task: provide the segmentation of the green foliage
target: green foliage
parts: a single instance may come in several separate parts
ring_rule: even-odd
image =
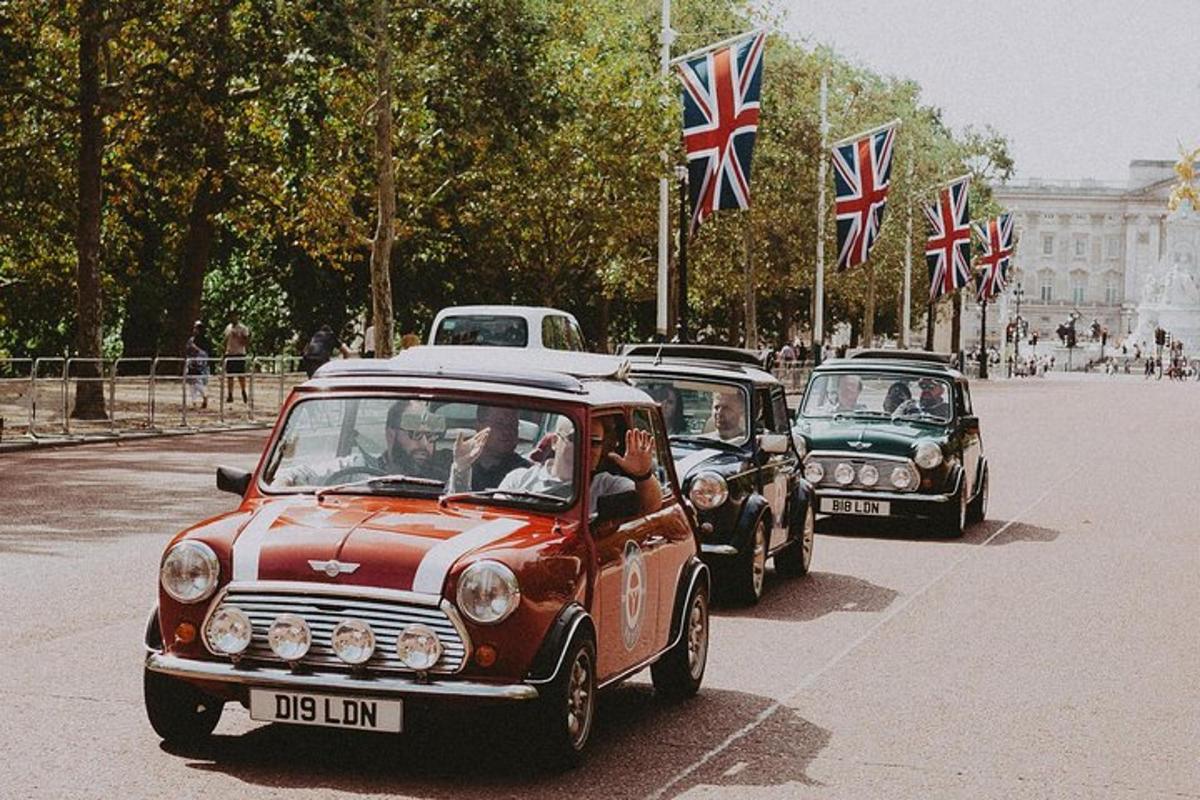
[[[163,0],[157,3],[106,4],[115,35],[105,44],[103,274],[105,350],[129,355],[174,354],[193,299],[214,334],[223,329],[229,309],[239,308],[260,352],[295,349],[323,322],[345,330],[369,305],[368,261],[375,214],[372,108],[371,1]],[[593,342],[649,337],[654,327],[658,181],[682,161],[678,81],[659,76],[659,0],[392,0],[397,227],[392,266],[397,333],[424,332],[437,308],[458,302],[550,303],[575,312]],[[903,262],[906,208],[914,207],[914,307],[922,314],[924,224],[918,208],[940,181],[972,171],[975,217],[995,212],[988,185],[1009,178],[1013,167],[1004,137],[989,128],[953,134],[911,81],[875,74],[823,49],[811,50],[773,34],[766,52],[761,125],[753,164],[753,211],[717,213],[690,243],[689,264],[692,322],[733,340],[741,334],[746,232],[750,226],[760,329],[773,340],[809,320],[814,275],[820,142],[818,92],[821,73],[829,74],[831,141],[897,117],[902,119],[886,221],[873,255],[877,329],[894,329]],[[77,2],[0,1],[0,199],[0,349],[17,355],[59,353],[72,346],[74,322]],[[741,0],[674,0],[675,55],[765,23],[774,12]],[[861,324],[866,302],[866,270],[837,275],[831,189],[826,208],[827,307],[831,322]],[[188,281],[197,252],[201,254],[199,281]]]

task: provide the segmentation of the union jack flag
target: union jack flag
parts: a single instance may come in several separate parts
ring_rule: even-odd
[[[892,123],[883,128],[864,135],[856,140],[834,146],[832,150],[836,196],[835,205],[839,254],[837,264],[839,272],[865,262],[882,224],[890,181],[893,148],[897,123]]]
[[[978,260],[981,267],[977,289],[978,298],[988,300],[1002,293],[1006,287],[1009,270],[1014,249],[1013,240],[1013,216],[1009,213],[1002,213],[998,217],[989,219],[982,225],[974,225],[975,229],[982,243],[982,252]]]
[[[695,233],[706,217],[716,210],[728,208],[748,208],[750,203],[751,158],[759,119],[763,52],[767,33],[761,32],[741,41],[684,62],[678,66],[683,85],[683,131],[689,171],[689,192],[692,209],[691,234]]]
[[[952,182],[940,190],[937,202],[924,207],[928,223],[929,235],[925,252],[931,282],[930,301],[934,302],[942,295],[950,294],[971,282],[970,260],[971,238],[968,196],[969,176],[965,176]]]

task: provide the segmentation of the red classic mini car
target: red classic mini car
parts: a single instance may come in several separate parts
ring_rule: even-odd
[[[538,752],[557,765],[575,763],[590,739],[597,690],[649,666],[656,689],[669,697],[684,698],[698,691],[707,659],[709,578],[677,483],[660,412],[652,398],[625,381],[620,359],[582,354],[544,354],[535,368],[472,348],[416,348],[393,359],[332,362],[290,395],[254,473],[219,468],[217,486],[242,496],[239,508],[181,532],[162,554],[157,605],[147,627],[144,683],[146,710],[155,732],[172,743],[193,743],[211,734],[227,701],[242,702],[254,720],[387,732],[405,730],[406,708],[450,702],[505,703],[526,708],[542,741]]]

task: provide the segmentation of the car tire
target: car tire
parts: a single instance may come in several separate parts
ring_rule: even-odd
[[[207,740],[215,728],[222,714],[225,701],[207,694],[186,682],[146,669],[144,673],[144,699],[147,715],[153,730],[168,744],[187,746],[200,744]]]
[[[973,523],[978,523],[983,521],[986,516],[988,502],[989,482],[988,469],[986,465],[982,471],[979,488],[974,499],[971,502],[968,511],[968,522]]]
[[[573,638],[563,659],[561,673],[542,690],[538,700],[535,715],[536,734],[541,744],[540,751],[544,766],[552,770],[571,769],[579,764],[590,739],[596,710],[596,648],[590,635],[582,634]]]
[[[964,477],[958,490],[953,496],[944,511],[946,532],[949,538],[958,538],[963,535],[968,524],[968,501]]]
[[[703,585],[699,585],[689,597],[681,621],[683,630],[678,642],[667,651],[651,668],[652,681],[657,693],[669,700],[676,701],[687,699],[696,694],[702,682],[706,668],[709,638],[709,620],[708,591]]]
[[[801,530],[797,537],[774,556],[775,573],[784,577],[801,577],[809,573],[812,559],[815,539],[815,512],[811,500],[807,505]]]
[[[760,515],[747,541],[745,551],[739,555],[734,566],[734,573],[732,581],[732,587],[735,600],[745,605],[753,605],[758,603],[762,597],[765,580],[765,570],[768,538],[765,515]]]

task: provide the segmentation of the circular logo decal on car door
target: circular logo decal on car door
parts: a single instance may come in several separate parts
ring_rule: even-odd
[[[623,554],[623,579],[621,599],[621,610],[623,641],[627,650],[632,650],[638,643],[645,614],[648,593],[647,576],[644,557],[637,542],[629,539],[625,544]]]

